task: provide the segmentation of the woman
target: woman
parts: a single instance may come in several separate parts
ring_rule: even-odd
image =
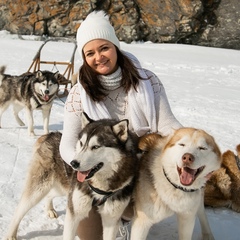
[[[81,122],[80,118],[83,111],[87,113],[89,117],[95,120],[103,118],[129,119],[129,128],[139,136],[141,136],[149,132],[157,132],[163,135],[168,135],[174,129],[180,128],[181,124],[176,119],[171,111],[163,85],[157,77],[151,72],[142,68],[138,60],[131,54],[120,50],[120,44],[110,23],[108,18],[103,11],[91,13],[82,23],[77,32],[77,39],[78,49],[83,58],[83,64],[80,69],[78,83],[72,87],[66,102],[65,108],[63,133],[60,145],[60,152],[63,159],[69,164],[73,158],[78,135],[81,129]],[[94,208],[90,214],[89,218],[82,221],[79,226],[78,235],[82,240],[93,240],[101,239],[102,232],[101,219]],[[123,216],[131,220],[131,216],[127,216],[129,211]]]

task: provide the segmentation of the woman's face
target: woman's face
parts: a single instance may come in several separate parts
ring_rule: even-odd
[[[97,39],[89,42],[85,45],[83,49],[83,53],[85,58],[85,60],[90,67],[99,74],[102,75],[108,75],[116,71],[118,67],[117,64],[117,53],[115,45],[108,41],[103,39]]]

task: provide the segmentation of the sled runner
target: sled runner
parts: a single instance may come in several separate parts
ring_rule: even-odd
[[[68,95],[69,90],[72,86],[71,79],[71,77],[74,72],[74,62],[75,54],[77,47],[76,41],[71,39],[55,38],[51,39],[49,39],[45,41],[44,42],[40,47],[35,56],[31,65],[28,70],[28,72],[34,72],[40,70],[44,70],[46,69],[42,69],[42,65],[48,64],[53,66],[52,70],[55,70],[60,72],[59,76],[60,76],[58,80],[59,81],[60,89],[58,93],[58,97],[63,97]],[[73,45],[73,51],[71,57],[69,61],[63,61],[43,60],[41,58],[41,54],[44,47],[48,42],[57,42],[72,43]],[[57,69],[60,67],[65,67],[65,69],[63,69],[62,73]],[[60,50],[62,50],[61,47]],[[57,51],[56,54],[58,53]]]

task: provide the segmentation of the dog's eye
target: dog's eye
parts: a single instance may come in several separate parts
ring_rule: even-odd
[[[180,143],[179,142],[179,146],[184,147],[185,145],[186,144]]]
[[[83,145],[83,144],[80,140],[79,144],[80,142],[80,147],[84,146]]]
[[[93,150],[95,150],[101,147],[99,145],[95,145],[94,146],[93,145],[91,149]]]
[[[207,148],[202,146],[199,146],[198,149],[201,150],[207,150]]]

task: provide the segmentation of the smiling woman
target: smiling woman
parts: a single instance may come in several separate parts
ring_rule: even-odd
[[[78,30],[77,35],[78,50],[83,59],[83,63],[79,71],[79,77],[78,82],[71,90],[68,96],[65,107],[63,133],[60,145],[60,150],[62,158],[69,164],[74,158],[75,148],[78,137],[78,133],[82,130],[81,119],[81,113],[84,111],[92,120],[107,119],[113,119],[120,120],[127,119],[129,122],[129,129],[140,137],[149,132],[156,132],[162,135],[168,135],[173,129],[177,129],[182,126],[176,119],[171,111],[163,85],[156,75],[150,71],[142,68],[140,62],[131,54],[120,49],[120,44],[117,38],[113,26],[110,24],[108,16],[102,11],[97,12],[92,12],[82,23]],[[96,240],[102,239],[102,224],[98,214],[93,208],[88,218],[80,222],[78,234],[81,240],[87,239]],[[128,233],[126,227],[124,230],[119,232],[120,235],[118,239],[128,239]],[[125,220],[131,220],[132,214],[131,207],[122,217]],[[80,177],[79,180],[88,181],[87,178]],[[101,191],[106,191],[109,189],[101,189]]]

